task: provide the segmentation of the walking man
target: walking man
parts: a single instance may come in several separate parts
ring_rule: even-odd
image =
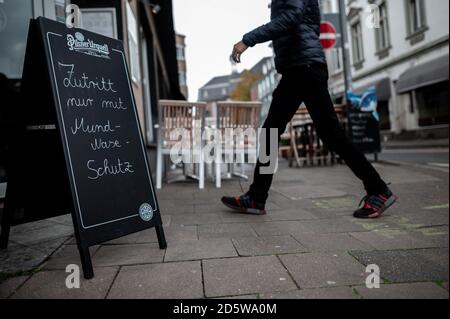
[[[367,195],[363,199],[361,207],[353,213],[356,218],[378,218],[382,213],[396,202],[397,198],[391,191],[375,169],[362,153],[357,150],[347,137],[345,132],[339,122],[331,99],[328,91],[328,72],[325,55],[319,39],[320,33],[320,9],[318,0],[272,0],[271,7],[271,21],[264,25],[244,35],[243,39],[234,46],[232,56],[235,62],[240,62],[241,56],[248,48],[269,41],[273,41],[276,67],[282,78],[277,88],[273,93],[273,99],[268,116],[263,126],[266,131],[266,150],[270,149],[270,129],[278,129],[278,143],[287,125],[294,115],[301,104],[305,104],[311,117],[314,122],[318,135],[327,147],[338,154],[346,163],[355,175],[363,182]],[[258,161],[255,170],[253,183],[246,194],[234,197],[223,197],[222,202],[228,207],[238,212],[262,215],[266,214],[265,205],[274,175],[263,171],[271,164]]]

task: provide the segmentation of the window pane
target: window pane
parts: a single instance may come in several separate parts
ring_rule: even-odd
[[[32,1],[28,0],[5,0],[0,3],[0,73],[4,73],[8,78],[15,79],[21,78],[24,58],[26,46],[26,42],[29,23],[30,18],[32,18]]]

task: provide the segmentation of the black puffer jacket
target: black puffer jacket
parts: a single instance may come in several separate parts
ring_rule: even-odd
[[[246,45],[251,46],[272,40],[275,53],[275,61],[277,69],[281,74],[287,69],[296,66],[314,63],[326,63],[324,52],[319,39],[320,33],[320,9],[318,0],[272,0],[271,7],[271,22],[256,29],[244,35],[243,41]]]

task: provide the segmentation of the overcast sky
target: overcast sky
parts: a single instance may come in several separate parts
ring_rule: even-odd
[[[179,33],[186,35],[186,42],[187,78],[189,89],[189,101],[197,101],[198,89],[215,76],[231,74],[231,66],[229,59],[233,45],[240,40],[245,33],[269,21],[270,17],[269,0],[173,0],[174,10],[175,29]],[[250,49],[243,55],[242,61],[237,70],[249,69],[262,58],[271,55],[272,51],[269,47],[269,42]]]

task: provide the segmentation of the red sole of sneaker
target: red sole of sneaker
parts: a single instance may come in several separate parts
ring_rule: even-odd
[[[242,214],[253,215],[258,215],[260,216],[265,215],[268,213],[264,210],[265,211],[254,209],[247,209],[231,205],[222,201],[223,204],[227,207],[233,210],[238,213]]]

